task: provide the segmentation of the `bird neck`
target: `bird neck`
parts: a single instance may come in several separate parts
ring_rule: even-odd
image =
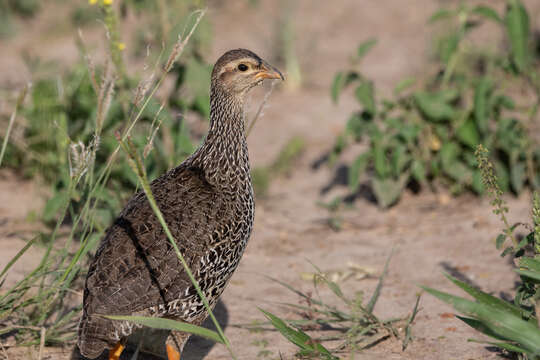
[[[216,186],[237,186],[234,184],[243,183],[250,180],[249,161],[244,122],[245,117],[243,97],[233,96],[212,86],[210,100],[210,124],[208,133],[203,143],[195,155],[196,163],[205,171],[207,181]]]

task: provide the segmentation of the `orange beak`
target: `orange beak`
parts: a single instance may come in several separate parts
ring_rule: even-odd
[[[256,79],[278,79],[285,80],[284,76],[282,74],[279,70],[267,63],[263,61],[260,67],[261,69],[255,76]]]

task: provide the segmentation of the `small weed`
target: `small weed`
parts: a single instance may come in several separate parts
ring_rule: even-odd
[[[310,293],[303,292],[279,280],[271,278],[270,279],[290,290],[301,298],[301,304],[279,303],[300,315],[300,319],[282,319],[264,310],[260,309],[276,330],[300,349],[298,355],[307,358],[338,359],[337,354],[348,353],[352,354],[391,338],[401,337],[399,328],[404,330],[402,343],[404,350],[412,339],[411,327],[418,310],[420,295],[410,316],[403,318],[381,319],[374,314],[374,308],[380,296],[384,279],[386,275],[390,258],[386,263],[375,290],[368,300],[366,299],[363,292],[357,292],[354,298],[348,298],[343,292],[340,286],[326,276],[314,265],[316,271],[313,282],[317,298]],[[326,303],[318,294],[318,288],[321,284],[327,286],[340,301],[345,308],[340,308]],[[331,332],[326,336],[312,337],[304,331]],[[325,343],[338,344],[332,348],[322,345]]]
[[[519,354],[521,359],[540,359],[540,329],[538,319],[538,313],[540,301],[540,249],[539,245],[540,235],[540,195],[536,192],[533,199],[532,222],[528,235],[520,240],[513,234],[518,227],[525,226],[521,223],[510,225],[505,215],[508,211],[494,172],[494,166],[488,158],[488,151],[480,145],[476,153],[484,184],[492,199],[493,212],[499,216],[504,225],[502,233],[497,237],[495,242],[497,249],[503,249],[501,256],[511,256],[516,265],[513,270],[520,275],[521,282],[517,288],[513,304],[494,297],[448,275],[445,276],[456,285],[473,297],[475,302],[433,289],[424,287],[427,292],[452,306],[459,312],[465,315],[456,317],[475,329],[494,339],[494,341],[485,341],[471,340],[496,346],[507,351]],[[511,240],[511,244],[505,246],[507,240]]]

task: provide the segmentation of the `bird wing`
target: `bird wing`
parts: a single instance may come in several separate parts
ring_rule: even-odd
[[[191,284],[172,246],[152,210],[144,193],[140,192],[131,199],[119,217],[107,232],[90,267],[85,290],[84,309],[85,314],[130,314],[177,299]],[[181,166],[155,180],[151,185],[153,193],[176,242],[188,265],[194,272],[196,267],[215,226],[215,219],[219,217],[220,206],[219,197],[211,185],[207,183],[199,170]]]

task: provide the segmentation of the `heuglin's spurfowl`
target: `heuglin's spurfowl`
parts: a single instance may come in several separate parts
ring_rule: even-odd
[[[151,189],[180,250],[194,274],[210,304],[214,306],[239,262],[251,233],[254,215],[254,204],[244,122],[244,101],[249,90],[266,79],[284,79],[280,72],[252,52],[244,49],[230,50],[220,57],[213,68],[210,93],[210,128],[205,140],[195,153],[178,166],[152,182]],[[135,328],[128,322],[112,321],[98,315],[135,315],[165,317],[199,325],[208,315],[200,299],[151,209],[144,192],[139,192],[132,197],[115,222],[108,230],[97,251],[87,276],[83,304],[83,313],[79,328],[78,346],[82,355],[89,358],[97,358],[105,349],[109,349],[109,359],[118,359],[128,337]],[[178,359],[189,334],[172,331],[165,343],[169,360]]]

